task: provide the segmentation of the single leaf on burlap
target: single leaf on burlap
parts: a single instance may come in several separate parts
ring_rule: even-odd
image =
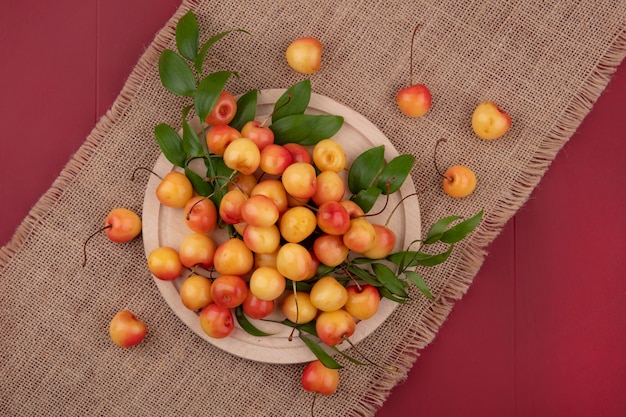
[[[452,215],[441,219],[432,225],[430,229],[424,242],[426,244],[432,244],[440,240],[446,230],[451,223],[461,218],[460,216]]]
[[[191,11],[189,11],[181,18],[177,24],[175,33],[177,49],[182,56],[190,61],[194,61],[198,53],[198,44],[199,32],[198,25],[195,14]]]
[[[414,271],[406,271],[405,274],[408,279],[429,299],[433,300],[434,298],[422,276]]]
[[[164,87],[176,95],[190,97],[194,95],[196,84],[196,80],[192,70],[181,56],[171,50],[164,50],[161,54],[158,63],[159,76]]]
[[[455,243],[463,239],[477,227],[481,220],[483,215],[483,210],[482,210],[472,217],[452,227],[444,232],[440,239],[442,242],[449,243]]]

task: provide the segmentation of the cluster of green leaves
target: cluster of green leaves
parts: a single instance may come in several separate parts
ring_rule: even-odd
[[[453,225],[455,221],[460,220],[461,216],[448,216],[438,221],[432,225],[425,239],[417,240],[412,243],[418,245],[418,249],[412,251],[410,247],[405,250],[393,253],[382,260],[374,260],[362,257],[354,258],[347,267],[348,274],[377,287],[382,296],[399,303],[406,303],[410,298],[408,290],[411,283],[430,299],[434,299],[425,281],[418,271],[418,267],[430,267],[438,265],[446,261],[451,254],[455,245],[466,237],[475,229],[482,219],[483,210],[472,216]],[[426,248],[435,246],[438,248],[443,246],[442,250],[432,253]],[[371,271],[360,267],[360,265],[367,265],[371,266]]]
[[[183,169],[199,195],[208,196],[218,205],[225,191],[224,185],[235,173],[225,165],[221,156],[211,154],[202,138],[206,137],[206,128],[205,119],[215,105],[228,80],[233,76],[238,77],[238,73],[234,71],[216,71],[204,76],[203,71],[205,59],[211,47],[232,32],[250,33],[242,29],[232,30],[218,33],[200,45],[198,23],[194,13],[190,11],[179,20],[176,29],[176,50],[166,49],[161,53],[158,64],[160,78],[164,87],[177,96],[193,98],[193,103],[183,108],[181,114],[182,137],[172,125],[165,123],[157,125],[154,131],[157,142],[162,152],[172,164]],[[309,105],[311,94],[311,81],[307,79],[291,86],[275,104],[270,127],[274,134],[276,143],[281,144],[295,142],[304,145],[312,145],[323,139],[332,137],[343,125],[343,118],[339,116],[303,114]],[[252,90],[238,97],[236,115],[229,125],[240,131],[247,122],[255,119],[258,99],[258,90]],[[203,176],[190,168],[190,163],[197,159],[203,159],[207,174]],[[192,109],[200,122],[200,133],[191,127],[190,121]]]
[[[348,188],[352,195],[351,199],[356,203],[367,213],[371,210],[380,195],[387,195],[392,194],[398,191],[410,173],[414,163],[415,159],[413,155],[407,154],[400,155],[387,162],[385,161],[384,152],[384,146],[382,145],[364,152],[358,156],[352,164],[349,171],[347,182]]]

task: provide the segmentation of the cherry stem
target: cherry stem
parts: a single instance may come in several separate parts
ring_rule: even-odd
[[[83,245],[83,261],[82,266],[85,267],[87,262],[87,257],[86,248],[87,244],[90,240],[92,238],[96,235],[104,231],[105,230],[113,227],[112,224],[108,224],[95,232],[88,237],[85,241]]]
[[[446,179],[450,182],[454,181],[453,180],[445,175],[446,174],[442,173],[438,166],[437,161],[437,156],[436,158],[438,148],[440,143],[443,142],[447,142],[447,139],[443,138],[441,138],[436,142],[435,146],[434,157],[434,161],[435,169],[440,176]]]
[[[288,90],[287,94],[287,98],[286,101],[279,106],[268,116],[263,120],[259,126],[262,127],[266,124],[267,121],[271,119],[276,112],[280,110],[287,105],[290,101],[292,96],[292,92]]]
[[[297,325],[299,321],[299,309],[297,293],[296,282],[292,280],[292,285],[293,291],[296,310],[296,322],[295,324]],[[288,341],[292,341],[293,337],[296,327],[293,327],[288,338]]]
[[[357,287],[359,294],[362,290],[362,287],[358,281],[354,276],[348,269],[348,265],[346,264],[344,264],[343,268],[342,268],[344,272],[354,283]]]
[[[406,199],[410,197],[419,195],[420,193],[421,192],[416,192],[407,195],[403,197],[393,209],[387,218],[386,222],[384,224],[385,227],[387,227],[389,223],[391,218],[395,212],[402,204]]]
[[[390,196],[390,184],[394,177],[390,177],[387,181],[385,185],[386,194],[385,195],[386,197],[384,206],[377,212],[375,213],[369,213],[361,215],[354,216],[354,218],[365,217],[371,217],[376,216],[384,212],[386,209],[389,202]]]
[[[147,171],[162,180],[163,178],[150,169],[145,167],[137,167],[133,172],[131,177],[131,181],[134,181],[136,173],[139,170],[143,170]]]
[[[420,24],[417,24],[414,29],[412,36],[411,44],[410,59],[410,86],[414,85],[413,84],[413,56],[414,42],[415,36],[417,32],[420,27]]]
[[[379,368],[393,372],[397,372],[398,370],[399,369],[395,366],[387,365],[382,365],[374,362],[368,358],[361,352],[357,349],[355,345],[349,340],[349,338],[344,335],[343,334],[342,338],[349,343],[352,348],[367,362],[372,365],[379,367]]]
[[[317,392],[314,392],[313,395],[313,399],[311,405],[311,416],[314,417],[315,417],[314,408],[315,410],[315,404],[317,397]]]

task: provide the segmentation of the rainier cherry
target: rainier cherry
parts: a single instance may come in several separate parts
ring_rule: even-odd
[[[281,309],[286,318],[292,322],[298,324],[302,324],[310,322],[315,319],[318,313],[317,309],[311,302],[309,293],[301,292],[293,293],[293,292],[286,295],[282,302]]]
[[[263,300],[256,297],[252,292],[248,292],[246,300],[243,302],[242,307],[245,314],[250,317],[254,319],[262,319],[266,317],[272,313],[274,309],[274,304],[275,304],[273,300]]]
[[[281,296],[285,289],[286,285],[286,280],[273,266],[260,266],[253,271],[250,277],[249,286],[250,291],[258,298],[262,300],[274,300]]]
[[[324,139],[316,144],[313,150],[312,159],[317,168],[321,171],[329,171],[340,172],[346,167],[347,159],[344,149],[339,143],[332,139]]]
[[[210,236],[202,233],[191,233],[182,240],[179,247],[179,258],[184,267],[191,268],[198,266],[207,269],[211,267],[213,264],[214,255],[216,250],[216,244]]]
[[[480,139],[491,140],[496,139],[504,135],[509,129],[511,125],[511,119],[508,114],[493,102],[488,101],[479,104],[473,112],[471,122],[473,131]]]
[[[231,310],[228,308],[222,307],[214,303],[211,303],[204,307],[199,314],[199,323],[204,332],[209,336],[215,338],[224,338],[231,334],[234,328],[234,321]]]
[[[179,208],[184,207],[187,202],[193,195],[193,187],[190,181],[185,174],[177,171],[171,171],[163,178],[157,187],[155,193],[157,198],[163,205],[174,208]]]
[[[226,124],[213,126],[209,130],[206,137],[207,148],[213,153],[217,155],[223,155],[227,146],[234,140],[242,137],[242,134],[236,129]]]
[[[380,296],[377,288],[369,284],[361,285],[360,286],[354,285],[346,286],[348,296],[345,304],[344,309],[354,317],[361,320],[365,320],[370,318],[375,315],[378,310],[380,303]]]
[[[226,125],[231,122],[235,115],[237,110],[237,103],[234,97],[228,92],[222,90],[215,105],[206,118],[206,123],[211,126],[220,125]]]
[[[468,196],[474,191],[477,181],[476,177],[473,171],[467,167],[462,165],[456,165],[449,168],[443,173],[440,172],[437,166],[437,161],[435,155],[435,167],[438,173],[443,177],[442,182],[442,186],[445,193],[452,197],[461,198]],[[435,154],[438,144],[447,140],[442,138],[436,142]]]
[[[332,276],[324,276],[315,282],[310,292],[310,298],[312,303],[318,310],[325,311],[332,311],[337,310],[343,307],[348,299],[348,293],[345,287]]]
[[[395,246],[396,242],[396,237],[394,231],[384,225],[376,224],[372,224],[376,233],[374,244],[370,248],[363,252],[364,256],[371,259],[380,259],[384,258],[391,253]]]
[[[111,340],[117,345],[124,348],[131,347],[138,344],[144,339],[147,332],[147,326],[131,312],[128,310],[122,310],[115,315],[110,322],[109,333]]]
[[[350,220],[350,225],[348,230],[343,234],[343,243],[351,250],[358,253],[363,253],[369,250],[374,246],[376,238],[376,232],[372,224],[364,217],[357,217]]]
[[[240,276],[232,275],[221,275],[212,282],[211,289],[211,297],[213,302],[224,308],[234,308],[242,304],[247,297],[248,287],[245,281]]]
[[[140,217],[134,212],[125,208],[116,208],[109,212],[105,220],[105,225],[104,227],[106,236],[113,242],[126,242],[131,240],[138,236],[142,229],[142,223]]]
[[[343,236],[339,235],[322,234],[315,239],[313,246],[314,253],[317,259],[326,266],[334,267],[339,265],[345,261],[349,253],[349,249],[343,242]]]
[[[321,66],[321,60],[323,47],[320,41],[311,37],[304,37],[294,40],[288,47],[285,54],[288,63],[291,68],[299,73],[310,74],[317,72]]]
[[[247,175],[255,173],[259,166],[260,162],[260,152],[258,147],[252,140],[245,138],[239,138],[232,141],[226,148],[223,155],[223,160],[226,166],[232,169]]]
[[[288,209],[279,219],[279,227],[282,237],[288,242],[297,243],[302,241],[311,235],[315,230],[317,225],[316,216],[310,208],[303,206],[297,206]]]
[[[178,252],[174,248],[162,246],[164,247],[159,247],[150,252],[147,261],[150,272],[158,279],[169,281],[173,280],[179,277],[182,272],[183,265],[180,260]]]
[[[91,238],[104,230],[106,236],[113,242],[126,242],[131,240],[138,236],[142,229],[142,223],[140,217],[132,211],[125,208],[116,208],[109,212],[105,220],[105,226],[98,230],[87,238],[83,246],[83,251],[84,255],[83,266],[86,266],[86,245]]]
[[[329,346],[334,346],[342,342],[345,338],[349,338],[354,332],[356,328],[356,324],[353,316],[344,309],[338,309],[340,310],[328,311],[324,311],[319,314],[316,321],[316,331],[321,341]]]
[[[241,132],[242,137],[248,138],[254,142],[261,151],[267,146],[274,143],[274,134],[272,130],[262,122],[254,120],[248,122],[242,127]]]
[[[294,281],[301,281],[310,278],[312,262],[312,258],[310,252],[303,246],[298,243],[287,243],[279,248],[276,258],[276,269],[285,277]]]
[[[320,360],[315,360],[306,366],[303,372],[301,380],[302,387],[309,392],[319,393],[325,395],[331,395],[336,391],[339,381],[339,372],[335,369],[327,368]]]
[[[218,246],[215,252],[214,259],[214,268],[219,274],[226,275],[237,275],[242,276],[249,272],[252,268],[254,260],[253,253],[240,238],[230,238]]]
[[[301,199],[307,199],[313,196],[316,190],[316,181],[317,175],[315,169],[311,164],[303,162],[294,162],[285,169],[281,178],[284,187],[287,193],[294,197]]]
[[[213,201],[206,197],[200,196],[196,196],[189,199],[184,208],[185,220],[186,225],[193,231],[199,233],[208,233],[214,230],[217,224],[217,210]]]
[[[406,115],[413,118],[422,116],[428,112],[431,106],[432,97],[429,90],[424,84],[413,84],[413,47],[415,35],[420,25],[417,25],[414,30],[411,43],[410,64],[410,86],[400,90],[397,94],[396,99],[397,104],[401,111]]]
[[[212,302],[211,289],[211,280],[201,275],[193,274],[184,280],[180,288],[180,298],[184,306],[193,311],[199,310]]]

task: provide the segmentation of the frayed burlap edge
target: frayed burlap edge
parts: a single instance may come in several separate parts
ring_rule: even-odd
[[[395,353],[400,366],[408,370],[413,366],[421,351],[433,341],[438,331],[448,317],[455,303],[465,295],[482,265],[487,254],[486,248],[499,234],[508,220],[526,203],[532,191],[538,184],[553,160],[565,144],[570,139],[608,84],[612,76],[626,56],[626,24],[616,32],[613,41],[588,77],[578,93],[564,110],[530,161],[525,171],[520,172],[508,196],[500,201],[492,210],[484,215],[481,225],[475,231],[465,247],[454,275],[450,277],[437,299],[422,317],[414,334],[410,334],[396,346]],[[393,388],[408,377],[406,373],[399,378],[392,378],[392,373],[383,373],[375,386],[371,387],[368,397],[359,402],[360,409],[356,415],[369,415],[381,407]]]
[[[352,415],[372,416],[383,404],[395,386],[406,379],[409,370],[414,364],[422,350],[431,343],[450,313],[455,303],[464,296],[483,263],[487,253],[486,248],[499,234],[505,224],[527,200],[534,187],[538,184],[554,158],[576,130],[595,102],[607,86],[611,76],[626,56],[626,27],[622,27],[616,34],[613,42],[581,88],[578,95],[574,96],[537,151],[526,170],[521,173],[507,198],[500,201],[493,210],[485,214],[482,223],[467,243],[454,275],[450,277],[437,299],[422,316],[413,333],[408,333],[394,349],[394,355],[403,373],[381,373],[365,395],[356,402]],[[100,119],[84,143],[66,165],[49,189],[36,203],[16,230],[8,244],[0,249],[0,270],[5,269],[14,255],[18,253],[36,226],[44,222],[49,211],[72,183],[116,122],[124,113],[139,89],[147,73],[151,70],[161,51],[170,44],[175,35],[175,26],[180,17],[199,4],[197,0],[184,0],[173,16],[159,32],[140,58],[110,110]]]

